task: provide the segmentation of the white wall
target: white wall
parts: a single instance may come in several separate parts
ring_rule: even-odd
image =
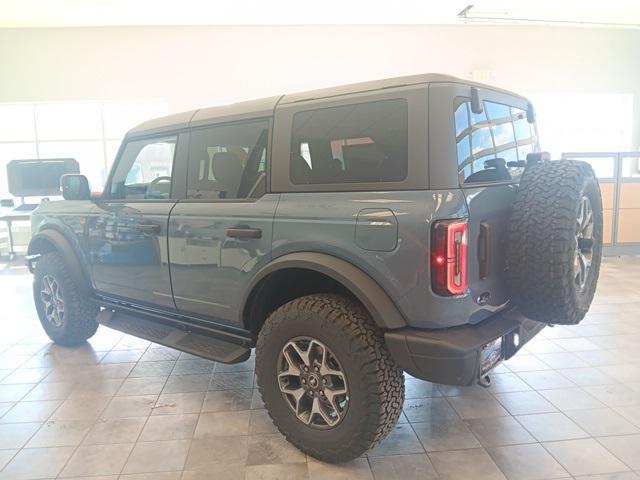
[[[356,81],[423,72],[444,72],[467,78],[472,69],[492,70],[493,78],[488,82],[532,96],[542,93],[612,93],[633,95],[633,137],[630,147],[637,148],[640,143],[640,31],[577,28],[482,26],[354,26],[246,27],[154,27],[18,30],[0,30],[0,102],[160,98],[166,100],[173,111]]]

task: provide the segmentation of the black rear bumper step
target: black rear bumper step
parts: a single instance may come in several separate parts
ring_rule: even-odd
[[[239,363],[248,359],[250,355],[250,349],[245,346],[218,338],[203,331],[190,331],[143,317],[117,310],[105,309],[100,312],[97,317],[98,323],[107,327],[169,347],[194,355],[223,363]]]
[[[502,359],[507,359],[514,355],[520,348],[547,325],[529,319],[515,309],[500,312],[477,324],[454,327],[446,329],[426,330],[411,327],[385,332],[385,340],[392,356],[403,370],[415,377],[437,383],[452,385],[471,385],[480,378],[480,349],[486,344],[500,337],[510,341],[503,345]],[[513,345],[513,334],[519,335],[517,345]]]

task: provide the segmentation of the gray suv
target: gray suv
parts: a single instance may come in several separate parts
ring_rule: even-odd
[[[433,73],[356,84],[180,113],[144,123],[126,134],[102,194],[92,195],[84,175],[64,175],[60,183],[65,201],[43,203],[33,214],[28,264],[34,275],[34,298],[42,325],[52,341],[67,346],[86,341],[102,325],[225,364],[245,361],[255,347],[257,383],[273,422],[292,444],[316,458],[334,463],[355,458],[381,441],[396,423],[404,403],[404,372],[421,379],[452,385],[489,384],[489,372],[502,360],[510,357],[547,324],[575,324],[584,318],[594,294],[601,260],[602,210],[598,181],[587,163],[549,160],[539,149],[534,110],[526,98],[503,90]]]

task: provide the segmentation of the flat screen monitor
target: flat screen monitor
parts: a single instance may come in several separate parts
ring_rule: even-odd
[[[55,195],[60,195],[60,177],[64,174],[79,173],[79,164],[75,159],[69,158],[55,159],[19,160],[11,160],[7,165],[7,174],[9,191],[13,196],[21,197]]]

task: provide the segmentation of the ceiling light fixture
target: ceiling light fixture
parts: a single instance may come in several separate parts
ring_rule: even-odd
[[[628,23],[597,22],[574,20],[561,20],[537,18],[522,18],[511,16],[510,11],[500,10],[496,10],[492,11],[488,10],[482,11],[475,9],[473,4],[470,4],[457,14],[458,19],[464,23],[499,23],[522,24],[540,24],[570,26],[601,27],[620,28],[632,28],[636,29],[640,28],[640,24]]]

